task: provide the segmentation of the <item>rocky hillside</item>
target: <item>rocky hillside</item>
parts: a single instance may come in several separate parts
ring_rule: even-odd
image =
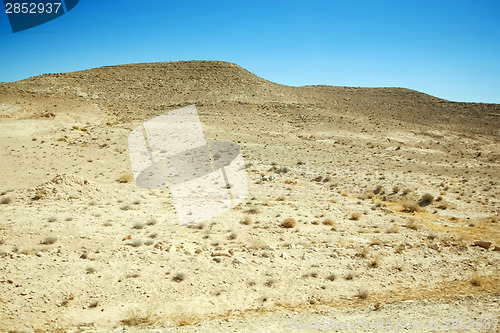
[[[230,111],[243,108],[249,112],[253,110],[297,113],[305,115],[363,117],[375,128],[426,125],[440,126],[444,128],[483,134],[497,134],[500,123],[500,105],[492,104],[450,102],[415,91],[401,88],[358,88],[323,86],[290,87],[267,81],[232,63],[216,61],[184,61],[180,62],[135,64],[105,67],[63,74],[47,74],[12,83],[0,83],[0,96],[4,101],[19,100],[45,104],[46,113],[60,100],[70,101],[75,105],[93,105],[116,122],[143,120],[181,106],[196,104],[202,112],[221,111]]]

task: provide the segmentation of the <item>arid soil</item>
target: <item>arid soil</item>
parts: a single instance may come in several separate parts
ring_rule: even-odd
[[[62,74],[48,74],[0,86],[0,330],[4,332],[137,332],[293,332],[293,323],[323,320],[442,321],[439,330],[446,328],[444,320],[467,319],[481,331],[499,331],[500,310],[500,105],[451,102],[403,88],[358,88],[319,86],[289,87],[267,81],[234,64],[223,62],[184,62],[123,65]],[[138,187],[133,180],[127,148],[128,133],[147,119],[195,103],[208,141],[238,142],[245,160],[250,195],[241,205],[203,223],[189,227],[179,226],[169,190],[149,190]],[[301,327],[308,331],[326,331],[318,327]],[[374,327],[362,326],[359,331],[374,331]],[[471,332],[465,325],[454,331]]]

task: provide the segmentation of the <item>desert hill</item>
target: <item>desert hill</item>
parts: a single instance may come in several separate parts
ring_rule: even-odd
[[[410,126],[414,124],[441,126],[479,133],[490,134],[497,130],[500,123],[500,105],[491,104],[450,102],[408,89],[398,88],[358,88],[323,86],[290,87],[267,81],[232,63],[216,61],[190,61],[167,63],[147,63],[105,67],[64,74],[47,74],[12,83],[1,83],[0,90],[3,97],[42,98],[50,111],[50,102],[66,98],[74,103],[97,104],[105,115],[115,117],[119,121],[144,120],[172,108],[193,104],[206,107],[207,111],[245,107],[276,112],[298,112],[308,114],[324,114],[337,120],[338,116],[366,117],[369,123],[382,128],[386,126],[397,127],[402,123]]]
[[[232,63],[211,61],[121,65],[61,74],[48,74],[0,85],[0,331],[27,332],[145,332],[171,330],[179,332],[293,332],[289,321],[352,320],[391,320],[400,323],[473,318],[474,326],[500,316],[500,227],[500,183],[499,104],[455,103],[404,88],[359,88],[320,86],[290,87],[267,81]],[[127,137],[140,122],[189,104],[196,104],[207,140],[239,143],[245,161],[248,196],[239,206],[195,226],[180,227],[169,189],[149,190],[138,187],[132,179]],[[496,331],[492,321],[486,331]]]

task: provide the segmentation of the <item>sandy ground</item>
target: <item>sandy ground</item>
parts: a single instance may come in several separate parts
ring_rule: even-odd
[[[414,323],[419,330],[499,331],[494,320],[500,318],[499,302],[500,230],[499,141],[500,105],[453,103],[405,89],[391,88],[372,89],[314,86],[297,88],[282,86],[257,77],[234,64],[219,62],[185,62],[177,63],[126,65],[65,74],[50,74],[0,86],[0,218],[0,330],[7,332],[104,332],[108,331],[181,332],[289,332],[301,328],[307,331],[344,331],[333,326],[316,327],[309,323],[363,322],[354,329],[374,332],[376,322]],[[131,170],[127,148],[127,134],[144,120],[189,104],[196,104],[208,141],[231,141],[240,144],[247,166],[249,196],[241,205],[201,224],[187,227],[179,226],[169,190],[145,190],[128,181]],[[468,319],[467,326],[452,326],[455,319]],[[292,228],[282,227],[283,221],[290,218],[296,222]],[[438,319],[439,327],[421,328],[416,324],[433,325]]]

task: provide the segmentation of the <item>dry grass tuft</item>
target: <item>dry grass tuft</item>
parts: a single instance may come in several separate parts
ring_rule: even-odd
[[[141,315],[136,311],[132,311],[126,319],[121,320],[121,323],[127,326],[141,326],[150,324],[153,322],[150,315]]]
[[[123,173],[117,178],[117,182],[122,183],[129,183],[133,181],[134,179],[133,175],[130,173]]]
[[[296,225],[297,224],[295,219],[291,218],[287,218],[281,223],[281,227],[286,228],[294,228]]]

